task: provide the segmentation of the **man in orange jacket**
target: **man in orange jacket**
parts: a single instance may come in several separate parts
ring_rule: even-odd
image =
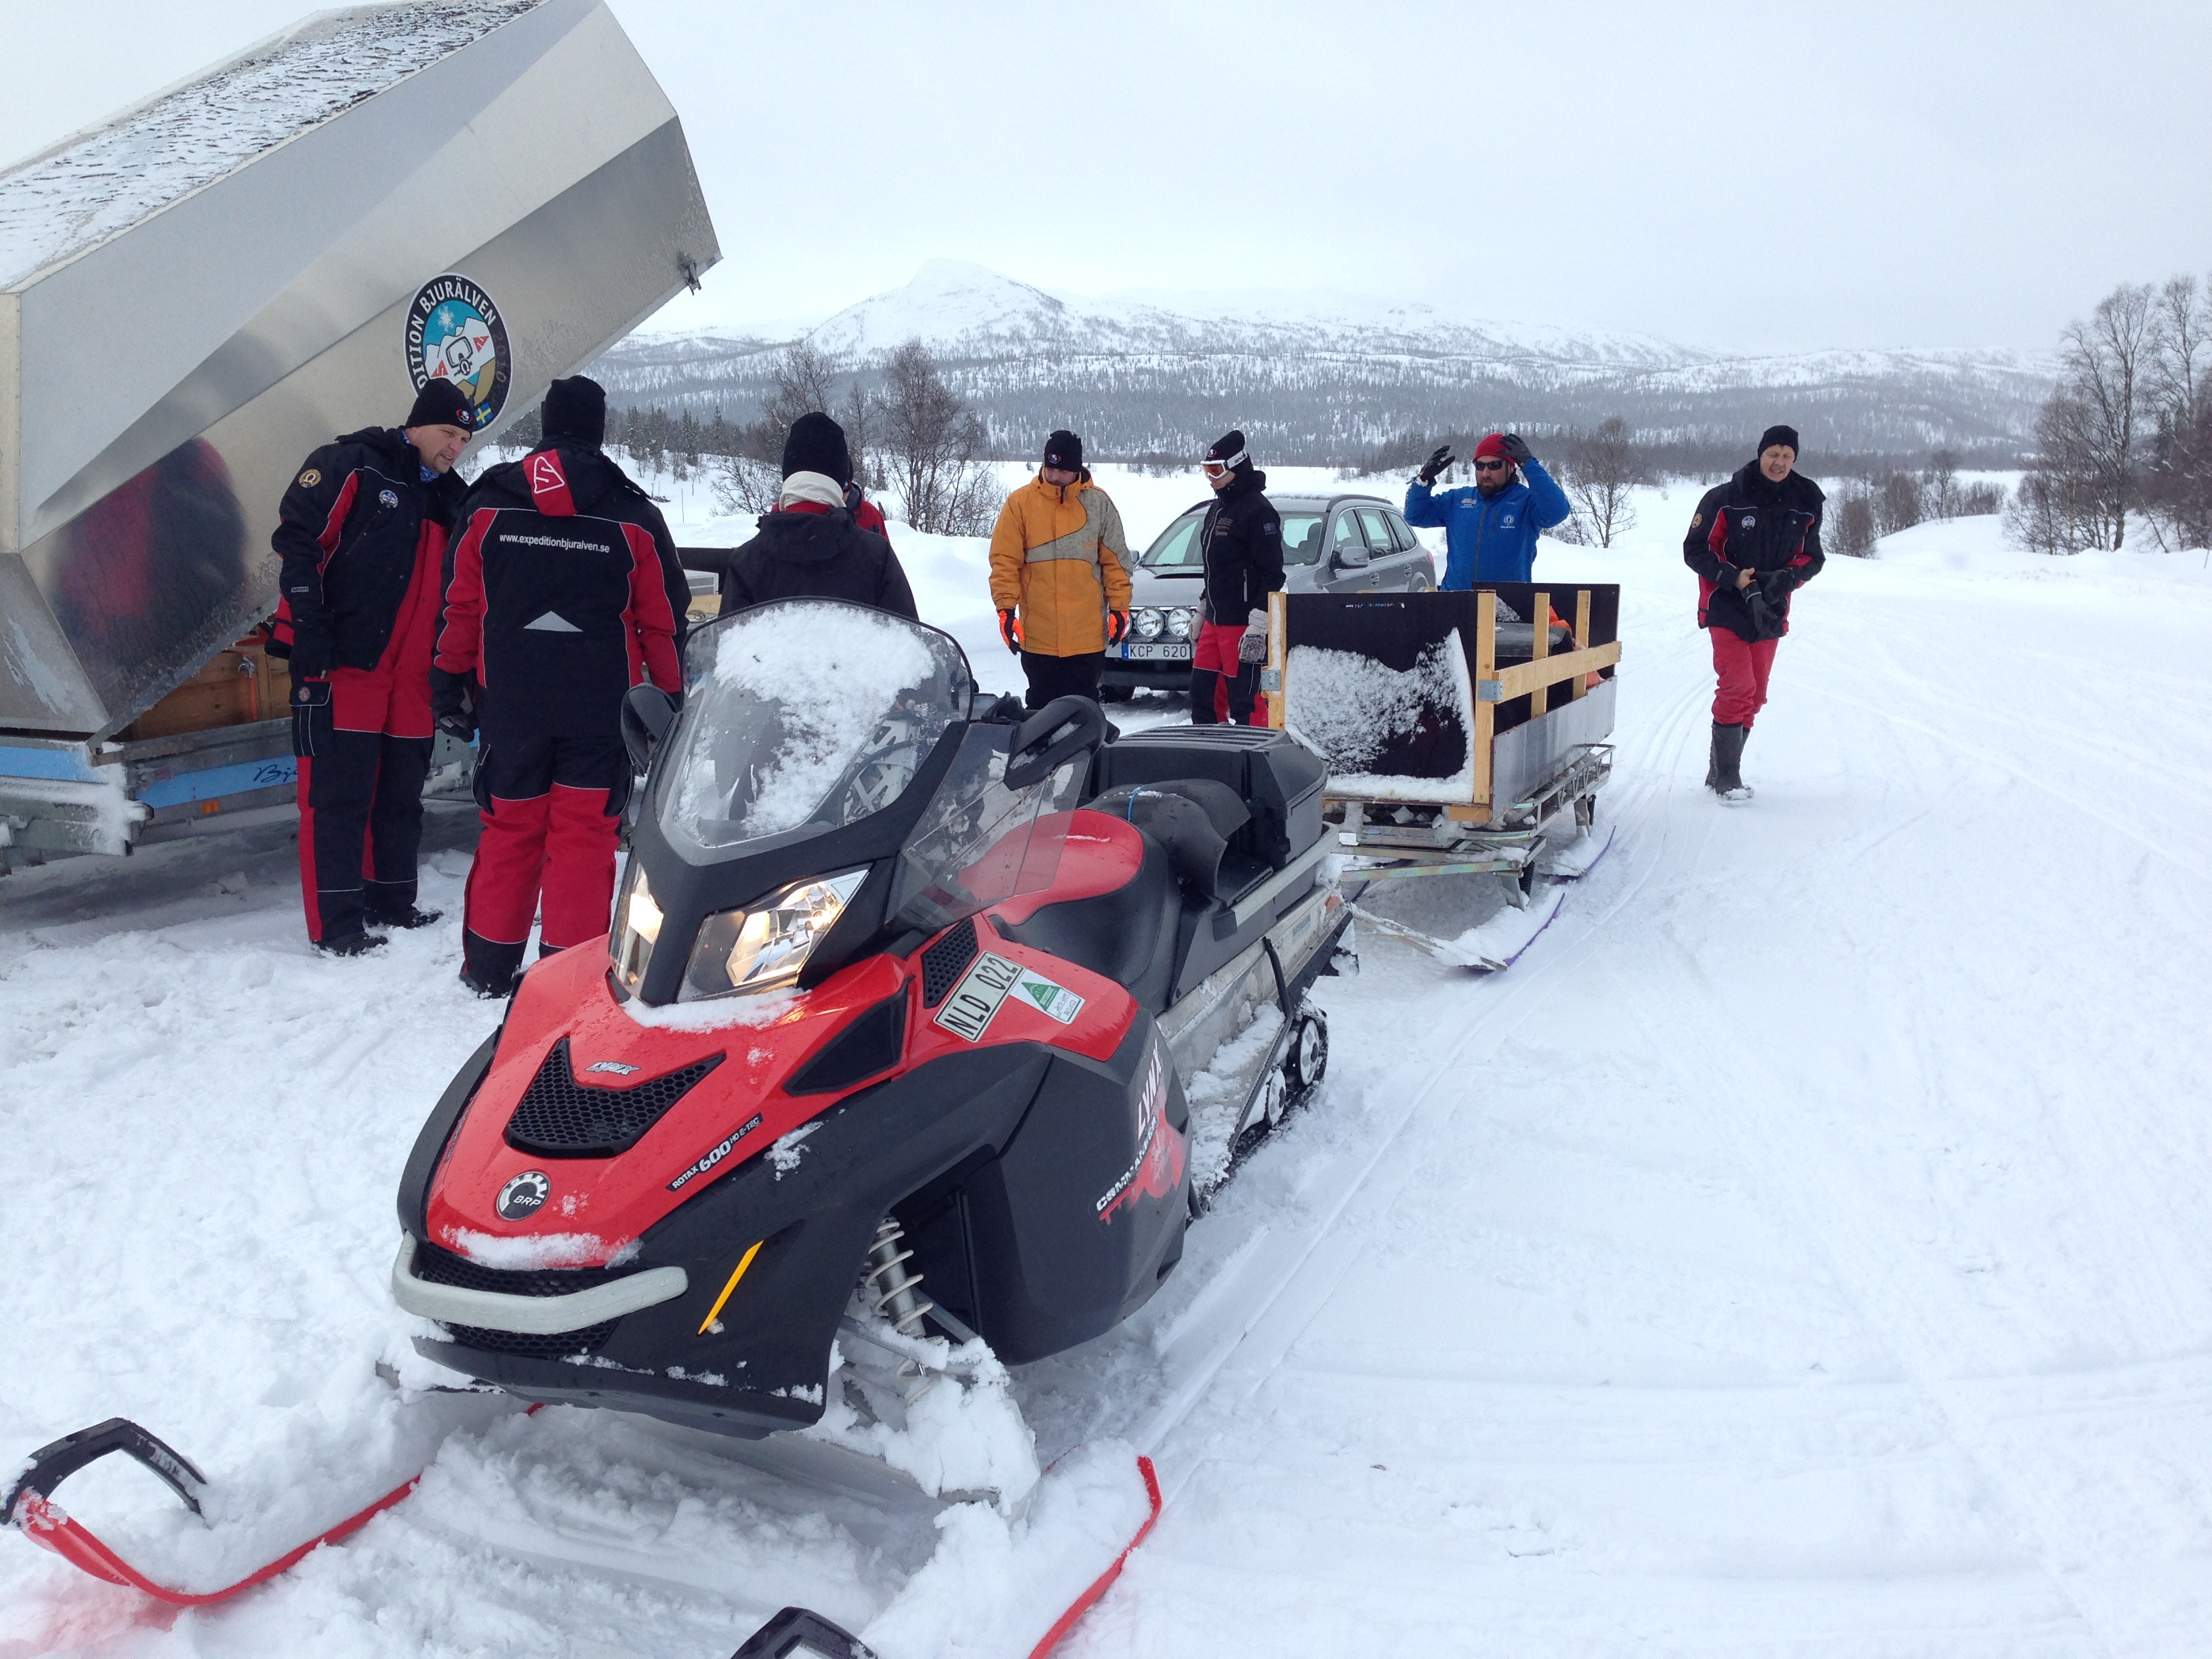
[[[1127,546],[1118,510],[1083,465],[1081,438],[1063,429],[1049,435],[1037,477],[1011,494],[1001,511],[991,542],[991,590],[1004,641],[1019,656],[1027,680],[1026,705],[1035,709],[1065,694],[1097,699],[1105,648],[1127,635],[1131,594]]]

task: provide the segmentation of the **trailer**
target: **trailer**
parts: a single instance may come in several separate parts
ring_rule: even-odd
[[[1323,817],[1335,828],[1342,879],[1358,901],[1374,883],[1451,877],[1496,878],[1510,906],[1527,910],[1544,875],[1571,878],[1586,872],[1605,845],[1593,834],[1597,793],[1610,776],[1619,645],[1620,587],[1611,584],[1498,584],[1467,592],[1271,595],[1269,653],[1261,676],[1270,720],[1322,755],[1330,768]],[[1428,949],[1440,942],[1363,905],[1358,915]],[[1440,948],[1438,953],[1477,967],[1501,967],[1510,956]]]
[[[289,473],[313,444],[403,412],[434,374],[465,386],[484,443],[720,260],[719,246],[677,115],[603,0],[463,0],[328,11],[0,173],[0,867],[62,854],[112,854],[293,802],[287,674],[258,632],[276,606],[277,562],[268,544]],[[438,760],[454,776],[466,751],[442,738]]]

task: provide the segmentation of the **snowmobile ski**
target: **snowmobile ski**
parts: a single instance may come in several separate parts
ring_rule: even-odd
[[[1355,915],[1382,933],[1412,945],[1446,963],[1484,973],[1501,972],[1515,964],[1556,918],[1565,896],[1561,890],[1540,890],[1526,908],[1507,908],[1487,922],[1454,940],[1441,939],[1356,905],[1350,907]]]
[[[419,1481],[419,1473],[365,1507],[229,1585],[210,1592],[189,1592],[162,1583],[138,1569],[53,1500],[53,1491],[70,1475],[111,1453],[121,1452],[159,1477],[196,1516],[203,1514],[200,1499],[209,1483],[195,1466],[138,1424],[115,1417],[59,1439],[32,1454],[25,1468],[5,1494],[4,1520],[30,1539],[94,1577],[138,1591],[174,1607],[199,1607],[223,1601],[280,1575],[320,1545],[341,1540],[410,1494]]]

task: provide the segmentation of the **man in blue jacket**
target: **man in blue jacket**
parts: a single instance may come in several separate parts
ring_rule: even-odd
[[[1404,506],[1405,519],[1414,526],[1446,528],[1448,555],[1441,589],[1464,592],[1484,583],[1529,582],[1540,532],[1566,521],[1571,511],[1567,497],[1517,434],[1492,434],[1480,440],[1474,451],[1475,486],[1434,493],[1434,480],[1454,460],[1449,446],[1439,446],[1409,486]],[[1515,481],[1516,467],[1525,475],[1526,483]]]

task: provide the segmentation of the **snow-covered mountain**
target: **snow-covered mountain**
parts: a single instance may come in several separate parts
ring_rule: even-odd
[[[1735,447],[1772,420],[1790,420],[1831,460],[1919,457],[1941,444],[1997,465],[2018,453],[2051,379],[2050,365],[2026,354],[1940,349],[1831,351],[1766,357],[1722,356],[1641,334],[1497,321],[1436,306],[1340,295],[1127,293],[1096,298],[1051,291],[972,264],[936,260],[904,285],[841,310],[799,336],[866,381],[900,344],[918,338],[980,411],[1005,453],[1026,453],[1053,426],[1074,426],[1103,456],[1187,455],[1228,426],[1242,426],[1280,461],[1372,463],[1411,443],[1509,424],[1544,434],[1622,416],[1650,440],[1686,451]],[[637,336],[611,352],[595,370],[618,401],[752,420],[764,400],[774,357],[793,336],[783,330]]]

